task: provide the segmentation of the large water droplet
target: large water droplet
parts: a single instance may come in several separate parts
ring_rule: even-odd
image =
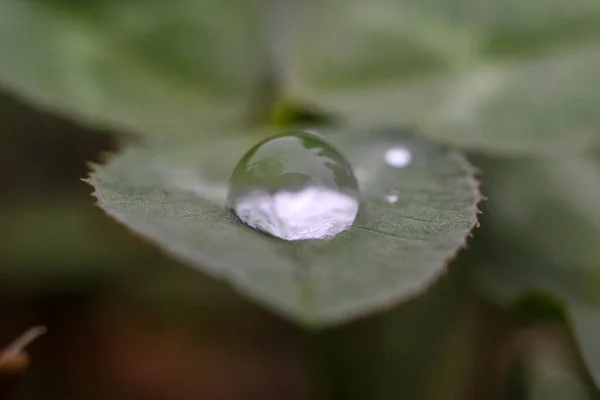
[[[233,172],[228,193],[227,204],[245,224],[285,240],[322,239],[330,238],[349,228],[355,220],[359,207],[357,182],[349,162],[334,148],[320,137],[306,132],[293,132],[280,134],[263,141],[251,148],[241,159]]]

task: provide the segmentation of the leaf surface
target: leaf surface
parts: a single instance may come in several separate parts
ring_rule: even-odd
[[[104,166],[98,166],[90,179],[101,207],[128,227],[155,242],[162,248],[200,270],[224,279],[249,296],[290,317],[310,325],[323,325],[343,321],[392,305],[417,293],[443,272],[446,262],[463,243],[465,236],[476,221],[476,203],[479,199],[475,183],[464,160],[452,151],[414,136],[412,132],[400,129],[374,129],[368,132],[359,129],[325,133],[326,139],[345,155],[354,169],[361,191],[361,203],[358,217],[351,228],[330,240],[287,242],[258,232],[242,224],[225,206],[229,178],[238,160],[256,141],[247,136],[222,135],[211,140],[198,140],[169,147],[157,144],[128,149]],[[411,162],[402,168],[392,167],[385,162],[387,152],[399,149],[410,152]],[[391,204],[385,197],[393,190],[398,192],[397,202]]]

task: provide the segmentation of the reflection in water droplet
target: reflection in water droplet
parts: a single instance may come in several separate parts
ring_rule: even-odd
[[[281,134],[261,142],[250,149],[239,162],[232,176],[227,201],[228,205],[245,224],[285,240],[320,239],[330,238],[349,228],[356,217],[359,206],[357,181],[347,160],[336,150],[319,137],[304,132]]]
[[[399,197],[399,192],[396,190],[391,190],[385,195],[385,199],[388,203],[392,204],[397,202]]]
[[[369,177],[369,174],[366,169],[359,167],[358,167],[354,170],[356,178],[359,184],[359,187],[362,187],[362,184],[366,182]]]
[[[412,158],[412,154],[407,148],[403,147],[393,147],[395,148],[388,149],[385,154],[385,162],[390,166],[397,168],[401,168],[405,167],[410,164]]]

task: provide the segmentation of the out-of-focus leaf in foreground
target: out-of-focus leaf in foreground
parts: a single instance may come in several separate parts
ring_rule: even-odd
[[[555,0],[496,0],[483,2],[476,0],[380,0],[372,1],[308,0],[295,11],[303,16],[297,29],[298,41],[290,44],[287,78],[291,96],[314,102],[324,108],[361,123],[416,123],[431,137],[474,149],[495,152],[539,153],[577,151],[598,140],[600,128],[600,93],[596,89],[600,84],[600,3],[595,0],[578,0],[566,3]]]
[[[66,113],[71,116],[98,124],[147,133],[199,132],[201,128],[215,123],[230,124],[245,118],[251,98],[258,90],[266,68],[258,2],[242,0],[164,1],[114,0],[102,1],[26,0],[5,0],[0,6],[0,83],[37,103]]]
[[[600,384],[600,298],[597,293],[600,286],[600,167],[597,156],[590,154],[567,160],[518,161],[486,163],[483,169],[486,180],[485,190],[490,199],[486,205],[487,211],[484,226],[488,226],[477,239],[486,241],[490,245],[482,249],[487,262],[475,267],[476,282],[482,293],[502,303],[513,302],[530,293],[542,292],[561,301],[585,359],[596,382]]]
[[[325,137],[348,158],[357,176],[361,190],[361,209],[353,227],[328,241],[304,241],[288,242],[257,232],[244,225],[225,208],[228,180],[238,160],[254,143],[250,136],[206,138],[169,147],[158,144],[128,149],[104,166],[98,166],[90,179],[101,207],[126,226],[155,242],[162,248],[200,270],[228,281],[243,293],[291,318],[309,325],[324,325],[344,321],[394,304],[420,291],[443,271],[447,260],[458,250],[476,220],[477,189],[464,161],[458,154],[414,136],[411,132],[399,128],[369,131],[329,132]],[[400,148],[411,153],[411,163],[401,168],[390,167],[384,159],[387,152]],[[392,189],[398,195],[394,203],[386,198]]]

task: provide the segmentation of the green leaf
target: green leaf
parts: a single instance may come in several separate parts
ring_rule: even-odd
[[[567,159],[554,159],[534,160],[526,159],[490,160],[476,163],[482,168],[482,174],[485,178],[485,193],[490,199],[486,205],[485,220],[489,239],[501,247],[496,249],[487,249],[501,256],[504,246],[514,247],[523,257],[536,258],[567,268],[585,271],[596,271],[600,265],[600,249],[598,238],[600,231],[600,160],[591,153]]]
[[[297,29],[297,40],[290,45],[286,75],[289,95],[318,105],[348,119],[352,123],[416,124],[432,138],[483,151],[516,153],[538,153],[576,151],[598,140],[600,93],[594,89],[600,85],[600,8],[600,3],[594,0],[578,0],[566,3],[556,0],[495,0],[482,2],[477,0],[378,0],[372,1],[308,0],[300,10],[305,14]]]
[[[476,186],[463,159],[452,151],[417,138],[410,132],[399,129],[379,129],[366,132],[357,130],[329,133],[326,138],[348,158],[357,176],[361,190],[361,209],[353,227],[329,241],[304,241],[288,242],[257,232],[244,225],[224,207],[229,178],[238,160],[258,140],[246,135],[237,136],[221,135],[215,138],[184,142],[167,147],[160,143],[129,149],[104,166],[98,166],[91,178],[100,205],[107,213],[135,231],[155,242],[165,250],[200,270],[225,280],[242,292],[281,313],[309,325],[323,325],[341,322],[391,305],[413,296],[444,271],[446,262],[464,242],[465,236],[476,222],[476,203],[479,199]],[[398,145],[412,153],[412,162],[404,168],[392,168],[384,162],[385,151]],[[385,197],[391,189],[399,192],[397,203],[390,204]]]
[[[597,385],[600,385],[600,298],[597,293],[600,286],[600,254],[599,250],[600,214],[600,163],[596,155],[588,154],[568,159],[483,161],[476,164],[482,167],[486,180],[485,191],[490,199],[485,206],[482,228],[474,241],[474,246],[484,260],[482,264],[474,266],[476,285],[483,294],[502,304],[512,303],[529,295],[541,293],[559,300],[581,349],[584,358]]]
[[[0,9],[0,83],[41,105],[65,112],[73,117],[97,124],[147,133],[199,132],[208,125],[240,123],[247,116],[249,105],[259,90],[260,81],[265,78],[266,59],[257,2],[242,0],[165,1],[119,0],[92,1],[40,0],[3,0]]]

